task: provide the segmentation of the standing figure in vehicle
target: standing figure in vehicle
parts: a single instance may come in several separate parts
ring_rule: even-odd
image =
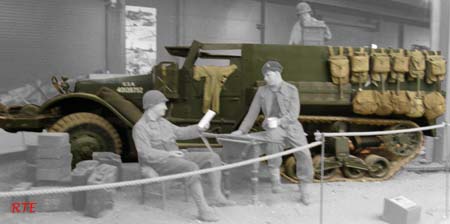
[[[312,10],[308,3],[304,2],[299,2],[296,8],[298,20],[292,28],[289,41],[289,45],[323,45],[324,40],[330,40],[332,37],[329,27],[322,20],[318,20],[310,15]],[[316,36],[318,35],[315,31],[313,34],[309,34],[309,32],[305,29],[314,29],[312,30],[322,29],[323,31],[322,35]],[[315,35],[312,37],[307,35]]]

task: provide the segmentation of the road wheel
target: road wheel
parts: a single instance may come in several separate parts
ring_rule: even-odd
[[[296,175],[296,160],[294,156],[292,155],[285,160],[283,165],[284,167],[284,172],[287,177],[292,179],[293,180],[298,181],[298,179]]]
[[[70,134],[71,151],[73,156],[72,163],[73,168],[79,161],[92,159],[92,152],[101,151],[106,151],[113,152],[120,155],[121,153],[122,142],[116,130],[108,121],[96,114],[81,112],[67,115],[61,118],[48,129],[49,132],[66,132]]]
[[[314,176],[315,179],[320,180],[321,178],[321,156],[319,155],[317,155],[313,157]],[[324,172],[323,180],[328,180],[335,176],[337,172],[337,168],[332,168],[328,169],[325,169]],[[324,158],[326,159],[324,161],[325,165],[327,160],[331,160],[333,158]]]
[[[401,134],[386,135],[381,137],[387,150],[398,156],[403,157],[409,156],[415,153],[416,149],[422,144],[423,138],[423,133],[419,131],[418,132],[400,133]],[[415,128],[420,127],[414,123],[410,124],[400,124],[392,126],[387,130],[399,130],[404,129]]]
[[[376,155],[369,155],[365,160],[369,168],[368,172],[371,177],[378,178],[382,178],[386,176],[389,172],[390,163],[386,158]]]
[[[361,169],[358,169],[353,167],[349,167],[344,165],[341,169],[345,177],[352,179],[357,179],[363,177],[365,174],[365,170]],[[364,164],[365,164],[363,160],[360,158],[353,156],[349,156],[348,160],[349,159],[353,160],[355,163]]]

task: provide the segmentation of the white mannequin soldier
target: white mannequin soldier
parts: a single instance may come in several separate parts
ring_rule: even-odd
[[[309,24],[317,26],[320,26],[325,28],[325,33],[324,38],[325,40],[329,40],[333,37],[330,31],[328,26],[326,25],[324,21],[318,20],[311,16],[311,14],[310,14],[312,10],[308,3],[304,2],[299,2],[296,7],[298,20],[294,25],[292,28],[290,37],[289,41],[289,45],[302,45],[303,43],[303,32],[302,30],[304,26],[303,24]]]
[[[203,168],[218,166],[222,163],[220,158],[217,154],[208,151],[196,152],[181,151],[176,144],[176,140],[181,140],[198,138],[201,131],[205,131],[197,125],[192,125],[184,127],[178,127],[167,120],[163,117],[167,109],[166,103],[168,100],[160,91],[154,90],[150,90],[144,94],[143,99],[144,114],[133,128],[133,137],[136,147],[141,165],[142,172],[145,172],[145,167],[148,166],[154,169],[160,175],[165,175],[193,171]],[[218,221],[218,217],[207,203],[205,199],[199,175],[188,177],[187,180],[191,194],[199,210],[199,219],[203,221]],[[225,198],[221,191],[221,171],[207,174],[210,180],[212,191],[212,204],[219,206],[226,206],[233,205],[236,203]]]
[[[281,74],[283,67],[278,61],[267,61],[262,68],[262,73],[267,84],[258,88],[247,114],[240,126],[238,130],[235,131],[231,134],[240,135],[247,133],[253,125],[261,110],[265,117],[263,124],[264,132],[256,133],[269,140],[280,142],[285,144],[280,144],[270,143],[265,146],[265,154],[272,154],[282,151],[287,146],[292,146],[296,147],[306,145],[307,141],[302,125],[298,120],[300,109],[300,102],[297,88],[282,79]],[[300,201],[307,206],[310,202],[307,187],[313,178],[313,168],[311,156],[309,149],[305,149],[294,154],[297,162],[297,175],[300,181],[299,187],[301,195]],[[279,168],[282,162],[281,158],[269,160],[269,170],[271,175],[272,191],[277,193],[282,191],[280,183],[280,172]],[[268,125],[269,118],[279,125],[275,128],[270,128]]]

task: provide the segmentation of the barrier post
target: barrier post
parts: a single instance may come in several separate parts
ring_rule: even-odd
[[[445,173],[445,210],[444,219],[448,219],[449,215],[449,153],[446,153],[445,150],[448,150],[448,141],[444,140],[444,149],[445,161],[444,159],[445,165],[444,171]],[[446,120],[445,122],[444,131],[444,136],[442,137],[449,139],[448,133],[449,135],[448,128],[449,130],[449,125]]]
[[[323,184],[324,168],[325,152],[324,154],[325,146],[325,138],[324,134],[323,134],[318,131],[316,131],[314,135],[315,135],[315,140],[321,142],[321,149],[320,170],[321,174],[320,181],[320,224],[323,224]]]

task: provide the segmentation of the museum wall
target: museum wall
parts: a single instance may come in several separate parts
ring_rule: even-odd
[[[428,34],[430,32],[428,28],[419,27],[415,26],[405,25],[404,28],[404,45],[405,47],[409,47],[414,44],[426,46],[430,46],[430,38]]]
[[[213,0],[187,0],[185,3],[183,23],[184,29],[184,34],[183,43],[188,44],[195,39],[206,42],[227,42],[250,43],[259,43],[260,35],[256,27],[260,20],[260,5],[258,1],[240,0],[231,0],[227,1]]]
[[[54,74],[74,76],[86,74],[105,69],[105,2],[88,0],[44,0],[40,1],[30,0],[2,0],[0,4],[0,15],[2,15],[0,26],[0,67],[3,80],[0,84],[0,93],[40,79],[47,80]]]
[[[5,82],[0,83],[0,93],[38,79],[47,80],[54,74],[64,74],[72,77],[106,70],[106,24],[105,20],[106,2],[102,0],[44,0],[40,1],[26,0],[5,0],[0,2],[0,12],[2,19],[0,26],[0,64]],[[205,42],[236,42],[259,43],[261,39],[260,32],[255,26],[261,22],[260,13],[260,1],[249,0],[125,0],[128,5],[151,7],[157,8],[157,61],[172,61],[177,60],[165,51],[164,46],[171,45],[189,45],[194,39]],[[333,35],[333,39],[326,44],[333,45],[356,46],[366,46],[373,43],[383,47],[404,47],[409,48],[412,44],[429,45],[429,29],[411,25],[404,25],[402,36],[399,22],[376,18],[364,17],[318,8],[315,12],[315,16],[326,21]],[[284,44],[288,42],[290,31],[296,20],[295,5],[279,4],[269,0],[266,6],[266,22],[265,39],[268,44]],[[122,46],[120,42],[116,46]]]

